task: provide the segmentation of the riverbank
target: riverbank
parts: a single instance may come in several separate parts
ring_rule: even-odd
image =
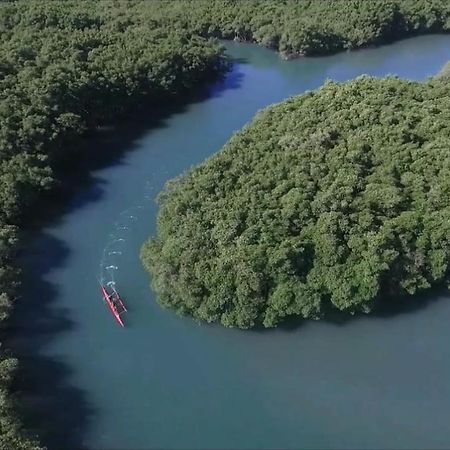
[[[66,177],[76,164],[86,164],[89,159],[98,162],[97,155],[88,159],[80,149],[80,136],[88,136],[91,131],[117,121],[141,105],[154,109],[157,116],[161,109],[159,103],[174,103],[173,99],[215,78],[228,68],[218,45],[183,31],[164,32],[159,28],[142,27],[137,20],[121,23],[122,5],[110,10],[100,5],[81,6],[76,3],[49,2],[45,3],[19,3],[3,5],[0,12],[3,35],[0,51],[3,74],[1,86],[4,97],[0,114],[1,123],[0,212],[0,301],[2,334],[9,333],[7,320],[15,297],[20,275],[16,260],[19,242],[19,230],[22,225],[33,221],[54,197],[45,198],[45,193],[52,192]],[[0,432],[0,444],[6,448],[24,448],[36,444],[22,433],[8,393],[13,382],[16,360],[2,348],[0,380],[2,386],[0,414],[4,420]]]
[[[260,0],[237,2],[183,0],[172,4],[168,9],[166,4],[162,8],[170,23],[193,30],[200,35],[225,39],[232,39],[242,42],[253,42],[279,52],[284,57],[288,59],[304,56],[313,56],[330,54],[345,50],[377,46],[390,43],[400,39],[431,33],[447,33],[449,30],[450,4],[444,0],[435,0],[431,2],[420,0],[382,0],[375,2],[353,0],[300,2],[293,0],[283,2]]]

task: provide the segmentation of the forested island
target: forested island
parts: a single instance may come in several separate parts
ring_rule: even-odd
[[[0,185],[0,318],[3,336],[8,333],[8,316],[20,282],[20,273],[15,260],[24,213],[36,208],[44,192],[59,187],[55,167],[60,162],[76,159],[78,138],[104,125],[116,122],[142,104],[157,111],[161,104],[181,97],[193,87],[206,83],[227,70],[228,63],[215,38],[234,39],[255,42],[278,51],[285,57],[325,54],[342,50],[381,44],[404,37],[433,32],[447,32],[450,26],[450,5],[444,0],[425,1],[417,0],[367,2],[363,0],[322,1],[209,1],[205,0],[151,1],[124,0],[115,2],[35,1],[4,2],[0,6]],[[273,229],[267,237],[261,236],[279,205],[268,193],[282,174],[280,165],[273,165],[273,181],[255,171],[253,182],[265,181],[268,196],[255,206],[253,218],[237,211],[238,204],[226,212],[218,208],[210,223],[221,247],[205,248],[203,239],[191,228],[193,241],[203,245],[196,250],[209,253],[211,266],[203,275],[213,277],[199,284],[197,275],[189,271],[178,277],[176,257],[188,258],[191,250],[182,246],[175,249],[187,236],[181,233],[176,240],[172,228],[187,214],[193,226],[203,213],[196,200],[188,204],[195,192],[211,195],[203,208],[215,207],[219,198],[229,206],[233,205],[234,189],[227,198],[222,191],[231,180],[232,166],[228,166],[226,154],[249,148],[248,158],[257,156],[272,140],[256,145],[258,124],[271,114],[278,114],[286,135],[281,135],[282,129],[271,129],[281,148],[294,152],[298,142],[304,150],[317,144],[323,151],[345,145],[344,127],[357,127],[359,110],[350,108],[339,129],[309,130],[307,123],[288,129],[304,101],[315,102],[326,110],[331,99],[324,98],[324,93],[333,89],[351,103],[358,89],[371,91],[370,99],[384,86],[368,78],[347,87],[330,84],[317,94],[308,94],[304,100],[290,100],[291,116],[280,106],[261,114],[253,125],[234,138],[224,151],[188,176],[170,186],[164,195],[158,238],[143,251],[143,259],[155,274],[155,288],[161,295],[162,303],[205,320],[246,327],[259,323],[272,327],[286,315],[298,314],[303,317],[321,316],[323,295],[342,309],[353,311],[370,308],[376,288],[374,279],[396,269],[396,282],[410,292],[445,279],[442,269],[447,257],[446,250],[423,242],[429,255],[418,269],[401,270],[400,263],[408,256],[411,243],[418,245],[414,235],[407,239],[398,256],[374,256],[366,248],[369,269],[364,279],[351,286],[352,292],[340,291],[337,283],[320,287],[320,281],[305,281],[307,274],[296,274],[286,264],[293,254],[303,254],[308,269],[316,257],[312,222],[321,217],[320,210],[304,210],[305,217],[283,217],[292,229]],[[409,115],[410,125],[397,123],[395,129],[405,126],[405,144],[432,151],[423,143],[444,139],[444,122],[436,118],[447,97],[442,83],[419,85],[389,80],[400,109],[410,100],[421,120]],[[36,440],[22,431],[10,392],[17,362],[2,346],[0,362],[0,449],[39,448]],[[226,254],[218,255],[219,248],[227,252],[244,232],[248,220],[259,220],[263,205],[269,206],[261,222],[242,243],[241,263],[247,271],[247,284],[225,279],[222,286],[216,277],[227,267]],[[368,244],[358,240],[363,229],[381,221],[382,211],[364,219],[357,231],[353,222],[340,223],[346,208],[354,208],[353,214],[360,215],[362,206],[348,204],[323,223],[324,230],[347,230],[355,236],[355,249]],[[425,185],[405,199],[403,189],[398,192],[397,212],[412,211],[411,224],[424,206]],[[354,262],[343,249],[330,267],[323,263],[316,274],[351,276]],[[286,196],[286,212],[305,202],[314,191],[302,192],[299,185],[273,197]],[[261,238],[285,243],[270,261],[256,252]],[[316,292],[313,302],[297,306],[294,293],[299,285]],[[285,245],[307,221],[309,231],[294,240],[291,254]],[[279,289],[275,294],[260,277],[272,270],[275,276],[267,279]],[[430,121],[426,136],[415,128],[428,117]],[[330,177],[328,189],[343,189],[343,201],[347,200],[340,178],[335,187]],[[253,130],[254,147],[242,137]],[[364,168],[365,161],[360,150],[354,160]],[[436,226],[436,234],[442,231],[438,222],[430,222],[424,229]],[[237,290],[243,306],[228,296]],[[187,187],[185,201],[180,198],[180,185]],[[330,107],[337,115],[341,114],[335,101]],[[166,217],[170,207],[175,207],[173,219]],[[355,195],[364,185],[354,186],[349,182]],[[361,184],[370,176],[362,169]],[[173,286],[169,289],[167,275],[173,276]],[[272,160],[261,158],[261,164],[273,164]],[[333,161],[324,161],[325,167],[333,168]],[[236,181],[241,169],[234,166]],[[419,104],[430,104],[426,111]],[[248,162],[235,158],[245,167]],[[216,294],[205,301],[210,291]],[[262,270],[256,277],[252,270]],[[186,293],[175,291],[187,287]]]
[[[161,304],[201,320],[244,328],[260,325],[273,327],[288,317],[320,318],[333,308],[351,313],[371,310],[380,294],[411,294],[449,281],[450,244],[450,92],[445,82],[434,80],[423,84],[394,78],[380,79],[361,77],[345,84],[329,82],[317,91],[295,97],[261,111],[252,122],[230,140],[220,152],[187,174],[169,183],[161,195],[157,237],[143,246],[142,259],[150,273]]]

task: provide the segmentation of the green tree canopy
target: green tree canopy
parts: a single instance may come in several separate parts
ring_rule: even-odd
[[[74,158],[76,145],[77,137],[101,124],[113,122],[140,103],[157,108],[158,104],[183,93],[224,70],[226,66],[223,51],[210,37],[253,41],[275,49],[287,56],[320,54],[392,41],[398,38],[427,32],[447,32],[450,26],[450,6],[446,0],[382,0],[375,2],[360,0],[250,0],[246,1],[222,0],[148,0],[100,1],[24,0],[0,3],[0,322],[7,318],[18,280],[18,274],[14,266],[17,231],[23,212],[39,199],[39,194],[54,186],[54,161]],[[8,394],[12,371],[0,370],[0,449],[32,448],[34,444],[23,436]],[[251,272],[239,289],[242,294],[256,291],[266,282],[259,278],[261,272]],[[0,351],[0,363],[13,367],[9,356]],[[239,232],[239,226],[232,232],[225,228],[216,230],[225,236]],[[293,191],[285,201],[299,202]],[[252,261],[254,255],[246,253],[240,256]],[[245,220],[245,216],[237,215],[237,224]],[[239,317],[249,314],[243,306]],[[251,313],[243,324],[251,324]],[[264,264],[264,255],[259,255],[260,264]],[[219,285],[219,281],[212,278],[210,283]],[[234,324],[231,312],[227,321]],[[281,290],[275,295],[285,298]],[[219,296],[217,302],[223,302],[225,297]],[[197,301],[198,294],[192,296],[192,301]]]
[[[180,0],[182,1],[159,3],[161,16],[169,23],[194,31],[200,35],[256,42],[279,51],[287,57],[302,55],[316,55],[389,42],[403,37],[432,32],[448,32],[450,28],[450,3],[446,0],[296,0]]]
[[[140,103],[157,109],[159,104],[185,92],[224,70],[226,66],[220,46],[188,30],[163,25],[158,4],[153,2],[129,2],[23,1],[0,4],[0,294],[0,331],[4,328],[18,284],[18,271],[14,264],[17,245],[16,233],[24,211],[35,203],[41,193],[54,185],[54,162],[75,158],[76,139],[85,132],[105,123],[111,123]],[[10,392],[16,361],[0,346],[0,450],[35,449],[34,439],[29,439],[22,429],[14,407],[14,400]]]
[[[347,312],[370,311],[379,293],[391,292],[411,294],[448,280],[450,255],[450,98],[447,86],[438,80],[423,84],[391,78],[381,79],[362,77],[344,84],[329,82],[317,91],[294,97],[262,111],[226,144],[220,152],[184,176],[169,183],[161,195],[157,236],[144,245],[141,258],[152,276],[153,286],[162,305],[205,321],[246,328],[259,324],[274,326],[288,316],[320,318],[330,306]]]

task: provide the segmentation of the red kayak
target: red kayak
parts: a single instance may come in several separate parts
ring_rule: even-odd
[[[128,312],[120,297],[117,291],[113,288],[111,293],[108,292],[107,287],[101,285],[102,294],[110,309],[119,324],[124,328],[124,324],[120,316],[125,312]]]

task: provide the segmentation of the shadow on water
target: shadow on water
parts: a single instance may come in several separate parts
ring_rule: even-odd
[[[324,301],[321,311],[322,311],[321,322],[337,326],[345,326],[363,318],[370,320],[384,319],[395,319],[396,317],[411,314],[431,306],[437,303],[449,298],[449,289],[442,285],[438,285],[427,290],[413,295],[405,294],[392,294],[384,293],[380,295],[375,299],[372,310],[368,313],[358,312],[352,314],[347,311],[342,311],[337,309],[332,305],[330,300]],[[252,331],[258,333],[267,333],[279,331],[292,332],[298,330],[307,323],[311,323],[315,319],[305,319],[295,315],[284,318],[275,328],[265,328],[261,323],[255,326]]]
[[[220,97],[226,91],[240,88],[244,76],[233,58],[231,68],[227,73],[214,81],[189,90],[182,95],[141,105],[132,112],[118,120],[114,125],[104,126],[88,133],[72,145],[66,147],[64,153],[68,157],[56,164],[54,171],[58,182],[57,188],[44,195],[42,202],[38,207],[45,203],[45,218],[31,210],[24,222],[29,223],[28,228],[38,228],[50,223],[54,226],[63,215],[85,205],[86,203],[99,201],[103,197],[105,181],[96,176],[91,172],[107,167],[117,166],[124,163],[124,156],[135,148],[138,140],[151,131],[167,127],[167,120],[172,116],[186,113],[189,107],[195,104],[201,103],[208,99]]]
[[[238,69],[238,64],[246,64],[247,61],[243,59],[236,59],[231,60],[233,65],[227,75],[213,84],[207,87],[203,93],[199,92],[200,96],[205,95],[210,98],[220,97],[224,91],[232,89],[239,89],[242,84],[243,76],[242,72]]]
[[[56,268],[64,267],[70,252],[66,245],[61,241],[40,231],[37,236],[29,236],[29,249],[19,258],[23,268],[23,285],[20,298],[16,305],[10,322],[11,326],[7,345],[18,358],[20,363],[16,381],[20,401],[20,412],[27,429],[38,436],[41,442],[50,449],[58,448],[83,449],[82,434],[93,414],[93,410],[82,391],[68,383],[72,370],[64,363],[56,358],[45,355],[45,349],[55,339],[66,331],[74,329],[75,325],[66,309],[55,307],[55,301],[58,295],[58,287],[45,280],[46,275]]]
[[[425,292],[412,295],[382,295],[377,299],[371,312],[367,314],[361,312],[353,314],[343,311],[338,310],[331,305],[325,309],[324,313],[323,322],[338,326],[344,326],[365,317],[370,320],[383,319],[393,319],[400,316],[414,313],[444,299],[448,295],[448,291],[445,287],[439,286],[431,289]],[[278,328],[285,331],[295,331],[305,324],[306,320],[293,316],[283,321]],[[266,330],[262,327],[258,331]]]
[[[414,295],[404,294],[384,294],[379,296],[375,301],[371,312],[367,314],[359,312],[360,313],[350,314],[344,311],[339,311],[333,308],[329,309],[326,314],[325,321],[335,325],[342,326],[366,316],[369,320],[386,319],[394,319],[400,316],[411,314],[426,308],[442,300],[449,293],[444,287],[439,286]]]
[[[16,386],[20,402],[20,411],[26,428],[39,436],[41,443],[50,449],[84,449],[83,440],[96,413],[94,406],[90,404],[85,391],[70,384],[72,369],[61,359],[46,354],[52,343],[63,338],[64,334],[75,329],[76,325],[65,308],[58,307],[59,290],[57,285],[48,280],[48,275],[53,271],[67,266],[72,250],[65,242],[44,231],[46,226],[56,227],[65,214],[74,211],[88,203],[100,201],[104,195],[103,181],[91,172],[109,166],[122,164],[125,153],[136,148],[136,140],[153,130],[167,126],[167,121],[172,115],[184,113],[192,104],[202,102],[212,97],[220,97],[224,91],[240,88],[242,75],[235,66],[223,78],[216,82],[194,90],[169,102],[143,106],[114,126],[103,128],[87,135],[65,152],[72,152],[70,164],[60,162],[56,170],[61,181],[58,188],[45,196],[38,208],[45,211],[45,217],[33,210],[26,219],[27,229],[23,231],[18,261],[23,270],[22,285],[20,296],[10,320],[5,344],[20,361]]]
[[[445,299],[448,295],[448,290],[443,286],[436,286],[424,292],[413,295],[391,296],[380,297],[376,303],[372,315],[377,318],[389,319],[401,315],[410,314],[430,306]]]

